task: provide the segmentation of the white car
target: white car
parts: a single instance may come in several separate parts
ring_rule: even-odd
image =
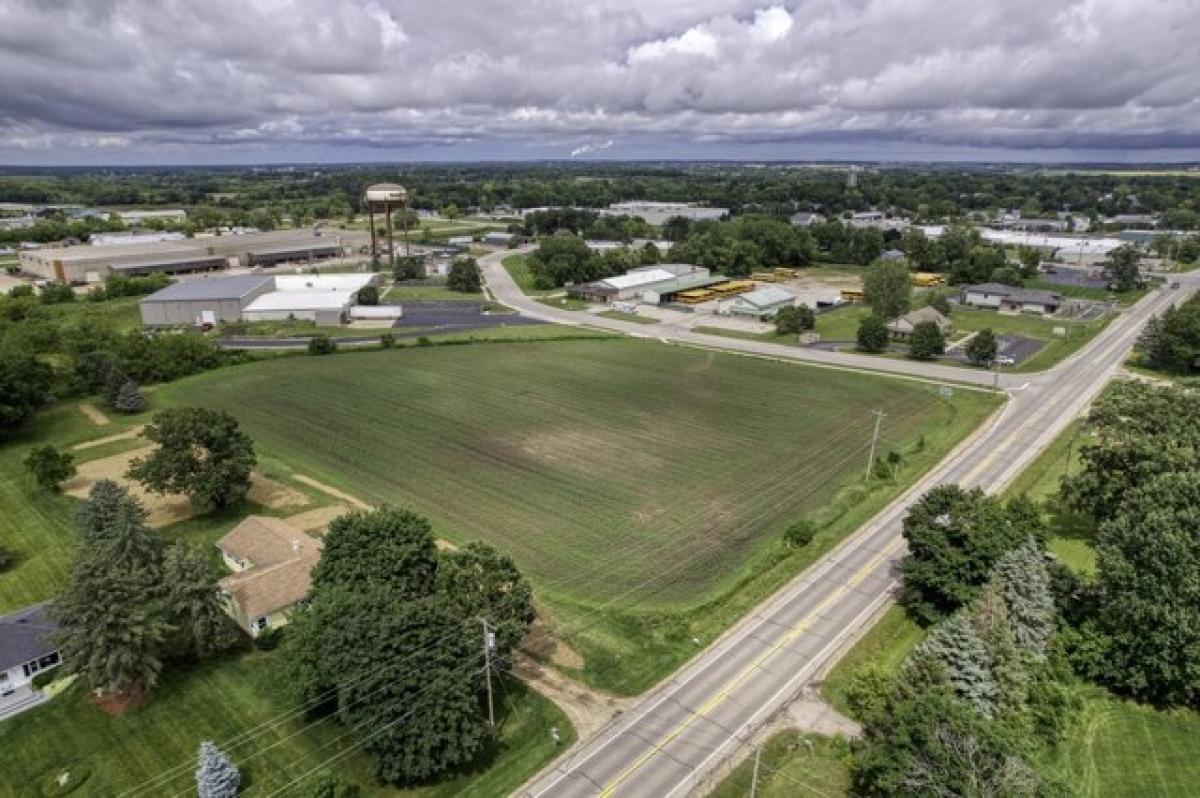
[[[1002,366],[1011,366],[1015,364],[1015,360],[1011,357],[1006,355],[1000,355],[995,358],[995,364]]]

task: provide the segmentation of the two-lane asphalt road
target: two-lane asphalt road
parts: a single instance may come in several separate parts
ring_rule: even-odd
[[[935,485],[954,482],[995,492],[1003,488],[1080,413],[1118,369],[1146,319],[1194,292],[1198,279],[1184,275],[1182,289],[1155,291],[1122,315],[1077,354],[1048,372],[1007,379],[1011,399],[998,414],[895,502],[734,627],[700,655],[591,738],[581,742],[517,793],[523,796],[686,796],[769,717],[789,700],[874,618],[895,585],[895,565],[905,552],[900,523],[910,504]],[[745,348],[746,341],[699,336],[704,346],[852,367],[866,359],[871,370],[886,370],[907,377],[990,383],[992,375],[958,369],[836,355],[829,361],[811,357],[813,351],[789,347]],[[523,296],[500,265],[500,255],[483,259],[488,283],[499,300],[549,321],[576,320],[571,313],[543,306]],[[589,324],[646,336],[648,326],[592,317]],[[662,334],[664,338],[691,344],[691,335]]]

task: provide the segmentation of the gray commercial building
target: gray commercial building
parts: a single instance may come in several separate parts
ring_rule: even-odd
[[[142,322],[147,326],[174,326],[195,324],[200,321],[223,322],[235,322],[241,320],[243,310],[257,298],[275,290],[275,278],[265,275],[245,275],[241,276],[204,278],[177,282],[147,297],[140,302]]]

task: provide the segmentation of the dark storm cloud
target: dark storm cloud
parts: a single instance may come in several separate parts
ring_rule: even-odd
[[[540,0],[436,3],[401,0],[208,0],[0,0],[0,152],[53,153],[64,150],[165,152],[204,149],[394,149],[461,144],[483,153],[490,144],[538,153],[620,156],[624,140],[721,143],[735,156],[739,143],[871,138],[982,147],[1195,149],[1199,144],[1200,5],[1192,0],[1008,0],[811,0],[800,2],[597,0],[580,3]]]

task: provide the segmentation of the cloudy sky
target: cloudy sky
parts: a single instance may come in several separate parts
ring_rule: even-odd
[[[0,164],[110,163],[228,163],[402,160],[712,158],[751,159],[1200,160],[1200,0],[806,0],[771,3],[715,0],[0,0]]]

